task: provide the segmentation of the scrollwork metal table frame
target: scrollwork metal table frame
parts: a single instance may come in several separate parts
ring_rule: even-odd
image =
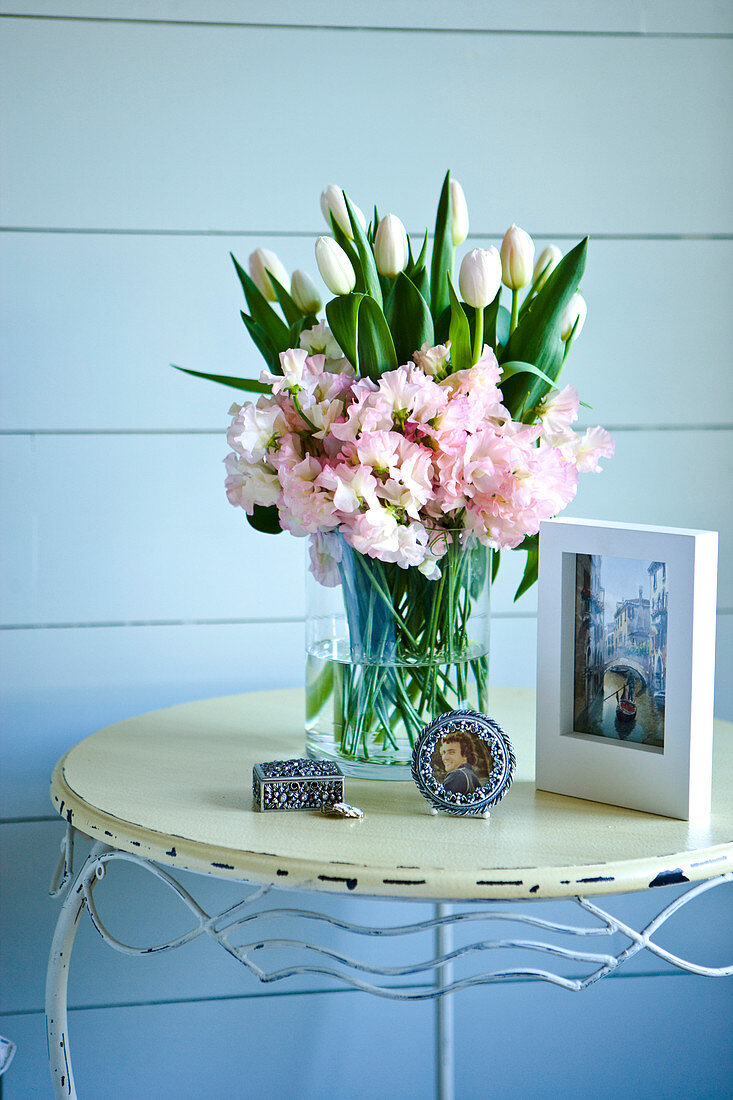
[[[349,781],[349,798],[365,808],[364,821],[330,820],[316,814],[258,815],[246,797],[252,765],[259,760],[298,754],[302,692],[269,692],[207,701],[154,712],[107,728],[78,744],[57,764],[50,793],[67,826],[52,893],[64,896],[49,959],[46,1004],[51,1071],[56,1097],[76,1097],[68,1036],[66,998],[68,972],[75,933],[84,908],[107,945],[126,954],[139,955],[171,950],[204,935],[213,939],[262,983],[278,982],[302,974],[319,975],[382,997],[401,1000],[435,999],[438,1043],[437,1093],[440,1100],[453,1097],[451,998],[447,995],[472,986],[522,978],[546,981],[572,991],[583,991],[644,950],[692,975],[731,976],[733,966],[712,968],[678,957],[655,943],[654,936],[671,915],[701,894],[733,881],[733,814],[730,797],[733,727],[723,722],[717,731],[714,818],[695,825],[537,792],[532,782],[532,692],[496,692],[495,712],[516,743],[519,768],[515,787],[492,821],[434,818],[410,783]],[[141,946],[123,943],[107,930],[93,896],[110,869],[123,860],[144,869],[175,894],[190,913],[190,929],[170,942]],[[436,901],[432,919],[381,927],[366,926],[306,908],[266,907],[281,886],[372,897]],[[434,933],[434,950],[422,961],[391,967],[361,960],[318,941],[318,929],[332,927],[357,942]],[[639,931],[612,915],[594,896],[688,882],[692,885]],[[208,913],[171,873],[171,865],[246,882],[246,897],[221,913]],[[571,976],[535,965],[492,969],[486,960],[503,948],[582,963],[585,973]],[[521,935],[479,938],[454,947],[451,933],[459,926],[480,931],[491,922],[510,923],[552,937],[549,941]],[[534,903],[541,898],[568,898],[581,912],[578,924],[545,919]],[[74,830],[96,840],[75,879],[73,877]],[[508,907],[459,908],[461,902],[522,900],[534,902],[525,914]],[[302,940],[276,935],[282,920],[297,920],[304,932]],[[284,965],[267,966],[269,951],[292,958]],[[598,949],[614,935],[624,941],[620,950]],[[433,975],[431,984],[394,984]]]

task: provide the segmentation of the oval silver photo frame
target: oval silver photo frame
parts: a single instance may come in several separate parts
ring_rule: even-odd
[[[440,716],[423,729],[413,750],[412,774],[418,789],[435,810],[458,816],[487,816],[489,809],[499,803],[512,785],[517,762],[510,740],[499,724],[492,718],[472,710],[456,710]]]

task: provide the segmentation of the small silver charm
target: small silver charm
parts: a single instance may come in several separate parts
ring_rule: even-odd
[[[364,818],[364,813],[360,808],[342,801],[332,804],[323,806],[321,812],[327,816],[333,816],[345,818],[360,819]]]

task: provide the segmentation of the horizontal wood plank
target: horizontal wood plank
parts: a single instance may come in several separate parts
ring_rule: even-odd
[[[310,230],[319,227],[317,195],[330,179],[342,183],[364,204],[412,211],[409,221],[432,221],[442,175],[449,165],[473,198],[473,225],[491,233],[515,221],[533,232],[720,233],[730,230],[731,152],[720,136],[726,125],[724,89],[730,73],[727,39],[666,39],[351,33],[346,31],[241,29],[189,26],[9,20],[4,27],[6,58],[0,92],[14,107],[4,120],[5,176],[0,221],[11,226]],[[450,93],[451,81],[413,79],[419,73],[460,74],[460,91]],[[549,74],[539,85],[533,74]]]
[[[256,378],[265,366],[238,316],[244,302],[228,251],[246,266],[248,254],[259,245],[275,250],[289,270],[301,267],[316,275],[312,239],[275,236],[228,238],[0,234],[0,265],[10,273],[0,310],[7,369],[0,382],[0,430],[101,431],[226,429],[230,401],[246,399],[240,392],[171,370],[170,363],[198,371]],[[727,306],[733,277],[733,241],[620,241],[591,240],[583,290],[590,307],[586,326],[568,361],[563,379],[574,384],[592,410],[582,410],[585,421],[619,425],[682,425],[733,424],[733,388],[729,384],[729,348],[733,342],[733,315]],[[470,246],[501,242],[475,238]],[[549,241],[537,238],[538,252]]]

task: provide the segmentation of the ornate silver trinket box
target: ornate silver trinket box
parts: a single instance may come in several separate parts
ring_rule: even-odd
[[[287,810],[319,810],[344,801],[344,777],[338,765],[331,761],[306,759],[291,759],[258,763],[253,766],[253,795],[256,808],[262,811]]]

